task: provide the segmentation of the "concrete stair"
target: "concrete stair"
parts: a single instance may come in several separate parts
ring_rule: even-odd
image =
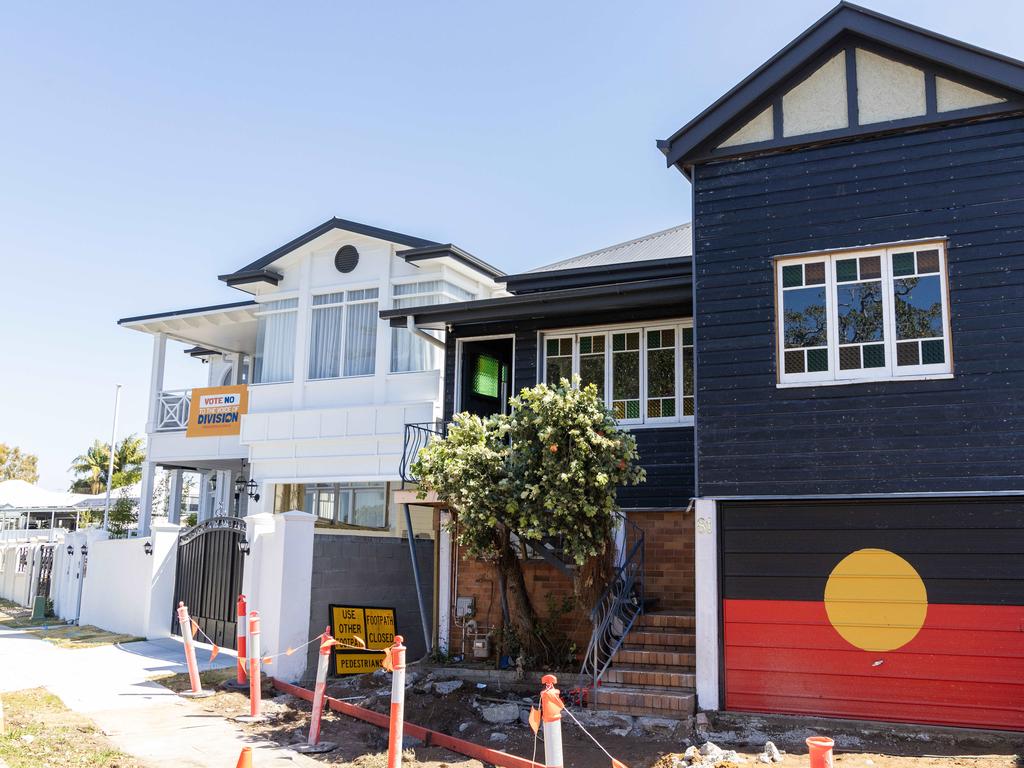
[[[695,710],[695,694],[694,615],[677,612],[654,612],[640,616],[607,670],[593,696],[594,708],[612,710],[626,714],[682,719],[692,716]]]

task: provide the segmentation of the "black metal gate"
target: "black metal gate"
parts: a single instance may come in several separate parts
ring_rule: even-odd
[[[238,546],[245,539],[246,525],[244,519],[235,517],[215,517],[183,532],[179,537],[175,589],[172,618],[172,633],[181,634],[175,607],[183,601],[202,632],[218,645],[227,648],[236,649],[236,600],[241,591],[244,557]]]
[[[49,599],[49,597],[55,545],[51,544],[41,545],[39,550],[40,562],[40,568],[38,573],[38,577],[36,595]]]

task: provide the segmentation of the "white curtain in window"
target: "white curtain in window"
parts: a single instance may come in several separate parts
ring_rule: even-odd
[[[393,328],[392,333],[391,364],[391,372],[407,372],[431,370],[436,367],[438,350],[431,344],[415,336],[407,328]],[[434,295],[403,299],[396,297],[394,304],[396,308],[404,308],[415,306],[437,305],[443,303],[443,297]],[[440,338],[440,333],[434,332],[434,335]],[[401,286],[396,286],[396,294]]]
[[[339,306],[313,306],[310,340],[309,379],[333,378],[340,376],[342,322],[344,307]]]
[[[347,313],[345,337],[345,359],[344,376],[373,375],[375,367],[376,344],[378,321],[378,302],[373,302],[347,305]]]
[[[291,381],[293,377],[295,335],[296,331],[296,312],[283,312],[273,314],[263,315],[258,318],[257,345],[255,360],[255,383],[267,383]]]

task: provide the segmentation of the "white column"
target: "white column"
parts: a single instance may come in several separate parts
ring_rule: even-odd
[[[183,477],[183,470],[177,469],[170,472],[168,483],[167,522],[176,525],[180,523],[180,513],[182,501]]]
[[[239,385],[243,383],[244,357],[244,353],[237,353],[232,356],[232,384]]]
[[[234,515],[234,511],[232,507],[234,490],[233,486],[234,478],[234,474],[232,470],[223,470],[218,481],[218,489],[223,507],[222,515],[229,516]]]
[[[311,307],[311,258],[307,255],[301,259],[299,274],[299,290],[296,323],[294,366],[292,385],[293,401],[293,408],[297,410],[302,408],[304,404],[305,386],[308,361],[308,349],[309,327]]]
[[[695,503],[695,589],[696,691],[698,708],[704,710],[719,710],[719,622],[718,533],[716,505],[715,500],[697,499]]]
[[[151,578],[148,592],[149,598],[145,622],[147,639],[168,637],[170,635],[176,571],[177,545],[180,525],[168,523],[158,523],[153,526],[151,541],[153,546]]]
[[[199,505],[197,517],[197,523],[205,522],[211,515],[211,504],[212,500],[209,491],[209,487],[210,472],[201,472],[199,476]]]
[[[152,461],[145,461],[142,466],[142,473],[138,517],[138,535],[141,537],[149,535],[151,524],[156,463]]]
[[[166,344],[167,338],[163,333],[154,334],[153,352],[151,366],[148,417],[146,429],[148,434],[156,431],[157,424],[159,395],[163,388],[164,382],[164,370],[166,354]]]
[[[449,649],[450,637],[450,611],[452,599],[452,543],[451,534],[447,528],[452,515],[447,511],[443,509],[440,513],[440,527],[438,545],[438,572],[437,576],[438,590],[438,647],[441,652],[447,654]]]

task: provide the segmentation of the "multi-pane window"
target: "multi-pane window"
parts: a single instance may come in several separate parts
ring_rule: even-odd
[[[939,242],[784,259],[778,263],[779,381],[785,383],[856,380],[950,373],[951,369],[944,247]]]
[[[316,516],[318,520],[331,524],[383,529],[388,527],[386,483],[332,483],[306,485],[304,489],[305,503],[305,511]]]
[[[636,424],[674,422],[693,416],[693,332],[690,326],[672,325],[592,331],[547,336],[544,340],[544,378],[550,385],[579,374],[582,386],[593,383],[615,418],[621,422]]]
[[[296,321],[298,298],[262,302],[256,311],[257,321],[257,331],[256,348],[254,359],[254,383],[274,383],[291,381],[293,376],[295,349]]]
[[[393,306],[398,309],[471,300],[477,297],[474,293],[447,280],[436,279],[431,280],[397,284],[393,285]],[[414,335],[407,328],[393,328],[390,371],[395,372],[408,372],[429,370],[435,367],[439,350],[427,341]]]
[[[336,378],[340,376],[352,376],[373,375],[375,366],[378,319],[378,288],[369,288],[316,295],[312,296],[312,307],[308,379]]]

